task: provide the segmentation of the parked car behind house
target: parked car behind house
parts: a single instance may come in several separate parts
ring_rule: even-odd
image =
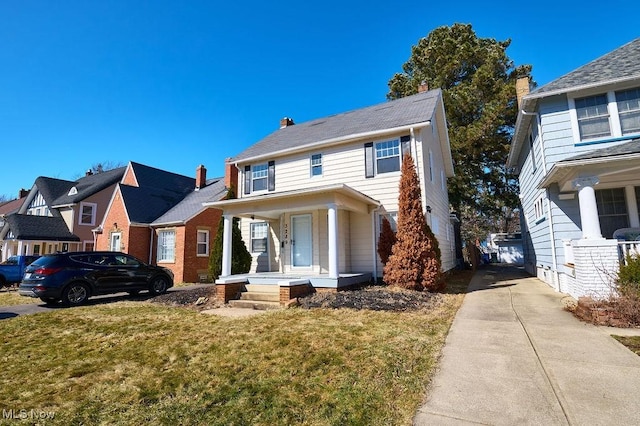
[[[20,282],[25,272],[26,267],[40,256],[31,256],[21,255],[19,256],[12,256],[4,262],[0,264],[0,287],[7,285],[18,283]]]
[[[66,305],[79,305],[87,301],[90,296],[123,292],[134,294],[147,290],[153,295],[163,293],[173,285],[173,273],[165,268],[146,264],[133,256],[119,252],[71,252],[45,255],[28,266],[19,288],[19,295],[30,297],[37,297],[49,305],[61,301]]]

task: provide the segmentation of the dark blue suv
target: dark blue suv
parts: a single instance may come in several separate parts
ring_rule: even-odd
[[[130,255],[119,252],[69,252],[44,255],[28,266],[19,288],[19,295],[30,297],[37,297],[48,304],[54,304],[61,300],[65,305],[79,305],[87,301],[90,296],[126,292],[134,295],[147,289],[152,295],[162,294],[173,285],[173,273],[168,269],[147,264]]]

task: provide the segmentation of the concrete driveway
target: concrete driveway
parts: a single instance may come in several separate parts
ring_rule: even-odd
[[[471,424],[510,425],[521,424],[558,425],[640,425],[640,358],[610,336],[612,329],[585,324],[563,309],[563,296],[535,278],[529,277],[520,269],[513,267],[490,266],[477,272],[470,284],[469,291],[455,319],[447,339],[437,373],[430,387],[428,400],[418,411],[414,420],[415,425],[448,425]],[[620,330],[620,334],[628,334],[627,330]]]

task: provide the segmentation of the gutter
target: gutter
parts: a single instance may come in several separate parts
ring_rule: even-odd
[[[328,139],[292,148],[285,149],[268,153],[240,159],[233,162],[236,167],[241,163],[247,163],[283,155],[303,152],[318,146],[326,147],[332,145],[354,141],[367,138],[388,135],[403,131],[410,131],[410,129],[420,129],[431,125],[431,119],[424,122],[406,125],[398,127],[360,133]]]

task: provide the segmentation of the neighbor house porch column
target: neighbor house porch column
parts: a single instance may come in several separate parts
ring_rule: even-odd
[[[574,188],[578,189],[579,208],[582,227],[582,235],[583,239],[603,239],[600,225],[594,186],[599,183],[599,177],[591,176],[578,178],[573,181]]]
[[[328,246],[329,268],[329,278],[336,279],[339,277],[338,247],[338,210],[336,204],[328,204]]]
[[[223,215],[223,247],[222,258],[221,277],[225,277],[231,275],[231,264],[232,242],[232,237],[233,215]]]

